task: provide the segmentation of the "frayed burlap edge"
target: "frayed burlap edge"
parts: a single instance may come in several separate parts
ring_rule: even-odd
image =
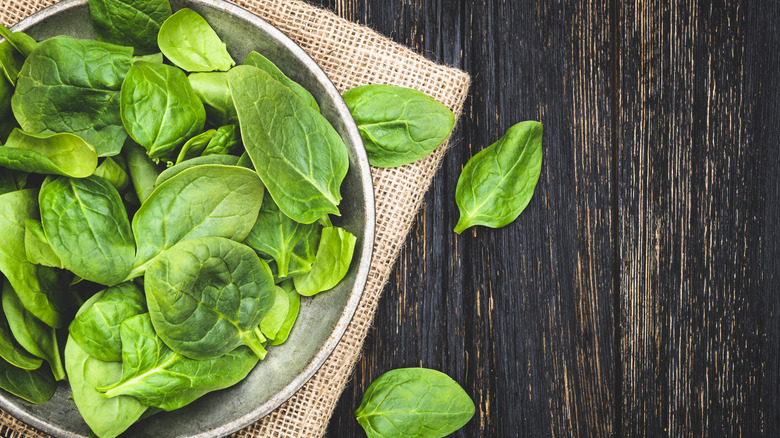
[[[263,437],[319,437],[323,435],[336,404],[349,379],[373,320],[380,296],[426,192],[447,148],[446,142],[431,155],[413,164],[393,169],[372,169],[376,201],[376,236],[373,259],[365,291],[354,317],[341,341],[323,366],[307,384],[280,407],[256,423],[234,434],[232,438]],[[389,84],[418,89],[448,106],[459,118],[471,79],[462,71],[438,65],[366,28],[344,20],[334,14],[296,0],[230,0],[255,13],[281,30],[304,49],[325,71],[340,91],[364,84]],[[55,2],[48,0],[5,0],[0,15],[0,21],[9,26]],[[0,436],[17,437],[47,437],[0,410]]]

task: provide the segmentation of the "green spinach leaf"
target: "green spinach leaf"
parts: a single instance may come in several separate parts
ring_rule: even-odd
[[[124,147],[124,154],[135,192],[140,203],[144,203],[154,190],[156,181],[162,170],[162,166],[155,164],[149,157],[145,149],[130,139],[129,139]]]
[[[72,133],[78,135],[95,148],[99,156],[113,156],[119,153],[127,135],[122,125],[119,97],[120,88],[131,63],[132,49],[89,40],[78,40],[62,35],[40,43],[39,47],[29,56],[21,71],[12,103],[14,114],[24,131],[37,134]]]
[[[29,262],[34,264],[57,268],[64,269],[62,262],[52,249],[49,243],[48,239],[45,235],[41,222],[34,219],[25,219],[25,233],[24,237],[25,251],[26,256]]]
[[[234,125],[226,125],[218,128],[215,135],[209,142],[202,154],[203,156],[210,155],[228,154],[234,151],[241,141],[239,129]]]
[[[159,47],[164,55],[177,66],[187,71],[193,72],[227,71],[236,63],[230,56],[225,45],[204,18],[192,10],[185,8],[175,13],[163,23],[158,36]]]
[[[379,167],[396,167],[414,162],[428,155],[445,141],[451,133],[455,122],[454,114],[447,107],[430,97],[416,90],[388,85],[365,85],[348,90],[343,97],[352,113],[362,137],[371,165]]]
[[[14,32],[0,24],[0,36],[10,43],[17,51],[25,57],[27,57],[38,47],[38,43],[30,36],[22,32]]]
[[[97,166],[98,158],[95,149],[81,138],[76,135],[67,133],[42,135],[26,133],[18,129],[14,129],[8,137],[5,147],[0,147],[0,166],[12,169],[33,173],[69,176],[76,178],[83,178],[93,174]]]
[[[266,354],[263,344],[266,340],[257,327],[274,303],[274,286],[272,274],[266,263],[259,258],[251,248],[237,242],[219,237],[205,237],[198,239],[184,241],[165,251],[148,267],[144,279],[144,283],[151,320],[158,335],[172,350],[193,359],[204,360],[218,358],[243,344],[249,347],[261,360]]]
[[[288,312],[274,339],[269,342],[270,345],[279,345],[285,342],[289,336],[290,333],[298,316],[300,308],[300,296],[294,288],[293,281],[291,280],[287,280],[282,282],[279,286],[285,293],[288,300]]]
[[[234,124],[238,122],[238,118],[234,104],[231,96],[227,78],[227,73],[221,72],[213,72],[209,73],[192,73],[188,78],[193,89],[205,106],[208,121],[215,126],[220,126]]]
[[[277,336],[282,327],[285,322],[289,312],[290,301],[287,292],[279,286],[274,286],[274,299],[273,304],[260,323],[260,332],[270,341],[274,340]]]
[[[91,356],[104,361],[122,361],[122,344],[120,334],[120,326],[123,321],[129,318],[146,312],[146,305],[145,296],[142,290],[132,282],[126,282],[104,290],[88,300],[91,304],[70,323],[69,330],[70,336]]]
[[[132,396],[146,405],[160,408],[169,411],[183,407],[207,393],[232,386],[247,376],[258,362],[258,358],[248,347],[240,347],[218,358],[207,360],[194,360],[174,352],[164,344],[154,331],[149,314],[147,313],[125,320],[121,326],[123,374],[122,380],[111,386],[100,388],[109,397],[120,395]]]
[[[8,321],[3,312],[0,316],[0,357],[15,367],[21,368],[27,370],[32,370],[40,368],[42,364],[42,360],[26,351],[15,339],[8,324]],[[10,285],[0,275],[0,280],[4,287],[10,287]]]
[[[19,74],[25,61],[26,57],[23,55],[12,46],[10,42],[6,41],[0,43],[0,68],[7,79],[12,86],[16,85]]]
[[[251,51],[243,64],[253,66],[267,72],[271,77],[289,88],[306,103],[319,112],[320,110],[318,103],[311,93],[302,86],[285,75],[275,64],[258,52]]]
[[[466,392],[450,377],[438,371],[421,368],[406,368],[388,371],[372,383],[366,391],[362,402],[356,413],[357,420],[366,432],[369,438],[442,438],[463,427],[475,414],[475,405]]]
[[[175,149],[182,145],[186,140],[202,130],[206,119],[204,106],[193,90],[184,72],[172,66],[145,62],[136,62],[131,67],[121,88],[121,119],[130,136],[147,150],[150,158],[166,158],[175,157]]]
[[[92,19],[99,40],[115,44],[133,46],[137,53],[150,54],[158,51],[157,36],[163,22],[172,15],[172,11],[169,0],[89,0],[89,6]]]
[[[187,169],[197,166],[209,164],[229,166],[236,166],[240,157],[229,155],[218,154],[216,155],[201,156],[186,160],[181,163],[167,169],[162,172],[157,179],[156,186],[160,186],[164,182],[177,175]]]
[[[128,186],[130,182],[130,178],[127,173],[126,166],[124,160],[120,155],[115,157],[108,157],[96,168],[94,175],[102,178],[106,180],[110,183],[120,192],[124,191]]]
[[[514,221],[530,202],[540,175],[542,162],[542,126],[539,122],[528,121],[513,125],[500,140],[476,154],[465,166],[459,179],[456,190],[456,200],[460,213],[460,217],[454,231],[459,234],[467,228],[477,225],[500,228]]]
[[[188,140],[182,148],[176,160],[175,164],[179,164],[187,160],[200,156],[204,151],[210,142],[216,134],[216,130],[212,129],[202,133]]]
[[[9,171],[0,172],[0,195],[15,191],[25,189],[28,174],[25,172]]]
[[[302,295],[311,296],[323,291],[330,290],[340,282],[348,272],[352,259],[356,242],[355,236],[341,228],[328,227],[323,229],[315,262],[308,273],[293,278],[296,290]]]
[[[338,205],[341,199],[340,188],[349,166],[346,147],[336,131],[320,113],[304,103],[287,87],[270,77],[268,73],[251,66],[239,66],[228,72],[228,81],[239,118],[243,142],[258,174],[281,211],[294,220],[301,223],[312,223],[327,214],[339,214]]]
[[[135,253],[135,246],[128,216],[121,198],[114,186],[104,179],[94,176],[83,179],[76,179],[59,177],[46,183],[40,191],[39,200],[42,221],[45,233],[53,250],[68,269],[83,279],[110,286],[120,283],[132,270]]]
[[[46,367],[42,367],[35,370],[27,370],[16,367],[4,360],[0,359],[0,388],[16,396],[35,404],[42,404],[49,400],[56,390],[57,384],[51,373]]]

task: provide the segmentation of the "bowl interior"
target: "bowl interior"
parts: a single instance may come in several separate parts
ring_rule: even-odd
[[[312,92],[320,105],[324,115],[341,135],[349,151],[350,169],[342,188],[343,202],[341,206],[342,217],[335,222],[357,236],[358,240],[352,265],[346,279],[334,290],[301,300],[300,314],[287,342],[280,346],[270,348],[267,358],[259,363],[246,379],[234,387],[207,395],[183,409],[155,415],[134,426],[123,437],[211,437],[222,436],[244,427],[276,408],[306,382],[321,365],[339,341],[357,306],[368,275],[374,232],[373,192],[368,163],[359,135],[349,112],[338,92],[319,67],[303,51],[277,30],[251,13],[219,0],[172,0],[174,11],[186,6],[203,15],[220,36],[239,66],[251,50],[258,51],[277,64],[286,74]],[[68,384],[61,384],[53,398],[43,405],[33,405],[4,392],[0,393],[0,406],[18,418],[52,435],[68,437],[87,437],[90,433],[69,396]],[[59,35],[67,35],[82,39],[95,37],[86,0],[66,0],[21,22],[13,30],[23,30],[39,40]]]

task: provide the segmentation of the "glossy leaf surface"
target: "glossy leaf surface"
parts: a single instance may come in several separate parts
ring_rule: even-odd
[[[172,11],[169,0],[89,0],[89,6],[93,24],[100,40],[110,43],[134,47],[136,54],[146,54],[158,52],[157,36],[163,22],[172,15]]]
[[[323,229],[317,253],[316,260],[309,272],[293,278],[296,290],[302,295],[309,296],[332,289],[342,280],[348,271],[352,260],[356,240],[355,236],[341,228],[328,227]]]
[[[158,41],[160,49],[165,56],[178,67],[190,72],[226,71],[236,64],[228,53],[226,46],[203,17],[189,9],[185,8],[178,11],[163,23],[158,36]]]
[[[33,173],[59,175],[82,178],[92,175],[97,166],[98,157],[94,148],[77,135],[68,133],[56,134],[33,134],[27,133],[15,128],[10,134],[4,147],[0,147],[0,166],[11,169]]]

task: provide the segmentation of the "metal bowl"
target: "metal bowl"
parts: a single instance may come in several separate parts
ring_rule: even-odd
[[[281,32],[254,14],[221,0],[171,0],[174,11],[187,6],[203,16],[223,39],[233,57],[240,64],[251,50],[261,52],[292,78],[311,91],[321,106],[322,112],[340,134],[349,150],[350,168],[343,186],[342,216],[337,223],[357,236],[358,241],[352,266],[347,276],[337,288],[310,298],[302,298],[299,317],[287,342],[280,346],[271,348],[266,359],[260,362],[245,380],[231,388],[209,394],[182,409],[155,415],[132,427],[122,436],[155,438],[174,437],[219,437],[236,431],[253,423],[279,406],[314,375],[337,345],[351,320],[360,300],[368,275],[374,237],[375,215],[372,181],[368,162],[361,138],[349,111],[338,91],[322,70],[304,51]],[[0,391],[0,407],[21,420],[45,432],[58,437],[87,437],[90,433],[70,397],[70,387],[63,382],[50,401],[41,405],[34,405]],[[60,35],[94,39],[94,33],[86,0],[65,0],[20,22],[12,29],[26,32],[38,40]]]

